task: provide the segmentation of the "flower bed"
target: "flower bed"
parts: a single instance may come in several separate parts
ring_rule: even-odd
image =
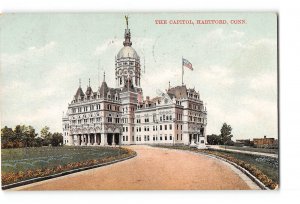
[[[83,161],[71,162],[67,164],[64,165],[58,164],[54,166],[42,168],[32,169],[28,169],[24,171],[16,171],[2,172],[2,185],[5,185],[27,180],[34,178],[43,177],[68,171],[71,170],[78,169],[84,167],[88,167],[113,161],[123,159],[136,154],[135,152],[129,149],[121,148],[115,148],[115,150],[120,152],[122,152],[118,154],[113,156],[105,156],[101,158],[97,159],[92,159]]]
[[[271,179],[260,170],[254,165],[250,164],[246,162],[236,158],[232,156],[227,155],[226,153],[208,150],[194,150],[192,151],[214,155],[223,158],[240,166],[247,170],[254,176],[259,180],[266,186],[271,189],[275,189],[276,188],[278,184]]]

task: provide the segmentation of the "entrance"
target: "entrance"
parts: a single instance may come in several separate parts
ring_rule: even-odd
[[[116,133],[118,134],[115,134],[115,144],[118,145],[120,144],[119,139],[120,141],[119,136],[120,138],[120,134]]]
[[[113,134],[109,133],[107,135],[107,143],[108,145],[112,145],[112,140]]]

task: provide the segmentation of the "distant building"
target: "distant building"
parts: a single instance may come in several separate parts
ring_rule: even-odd
[[[236,146],[250,146],[251,144],[251,143],[250,139],[241,139],[239,140],[235,140],[237,141],[233,144]]]
[[[84,93],[80,84],[72,101],[68,105],[68,110],[62,119],[64,142],[65,145],[102,145],[100,146],[113,145],[150,144],[168,144],[172,145],[181,144],[185,145],[206,143],[206,135],[207,113],[199,94],[195,89],[188,88],[184,85],[169,87],[165,92],[157,91],[158,96],[151,99],[147,97],[143,100],[143,91],[141,85],[141,71],[140,58],[136,51],[132,48],[131,35],[130,30],[127,25],[124,36],[123,46],[115,58],[115,80],[116,88],[110,88],[105,80],[105,74],[103,81],[94,92],[89,84]]]
[[[265,148],[273,148],[277,146],[277,141],[273,138],[267,138],[265,135],[264,138],[254,138],[253,141],[254,147]]]

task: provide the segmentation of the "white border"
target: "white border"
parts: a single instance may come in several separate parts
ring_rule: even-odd
[[[54,12],[69,11],[91,12],[108,11],[229,11],[274,11],[279,13],[280,31],[280,118],[281,125],[280,130],[280,150],[281,182],[279,191],[211,191],[112,191],[68,192],[0,192],[1,203],[20,203],[24,204],[41,203],[85,203],[163,203],[230,203],[234,202],[251,203],[291,203],[299,199],[297,192],[299,192],[300,177],[299,152],[300,137],[299,130],[300,96],[299,92],[300,82],[300,55],[300,16],[299,7],[296,1],[291,1],[281,0],[277,1],[271,0],[206,0],[202,1],[198,0],[153,0],[149,1],[143,0],[111,0],[107,1],[87,0],[62,0],[58,1],[52,0],[0,0],[0,12],[22,12],[26,11],[41,12],[50,11]]]

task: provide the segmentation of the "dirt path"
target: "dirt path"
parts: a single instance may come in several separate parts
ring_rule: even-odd
[[[62,177],[28,185],[13,190],[98,190],[105,189],[109,190],[124,189],[136,189],[140,190],[149,189],[236,189],[252,189],[257,187],[249,182],[246,178],[235,169],[229,165],[216,159],[201,155],[188,152],[144,146],[129,146],[138,153],[138,157],[111,165],[85,171]]]

